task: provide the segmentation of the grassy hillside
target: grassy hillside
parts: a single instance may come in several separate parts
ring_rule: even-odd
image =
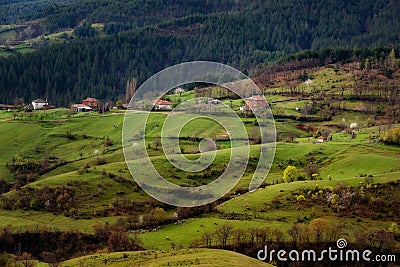
[[[202,249],[171,251],[166,249],[212,247],[231,249],[254,257],[254,251],[267,243],[287,245],[292,243],[291,229],[295,226],[303,229],[302,243],[317,247],[318,241],[313,226],[320,218],[327,226],[322,236],[325,243],[340,237],[346,238],[352,245],[375,246],[373,242],[383,232],[395,253],[400,246],[396,227],[400,224],[397,208],[399,203],[400,146],[386,143],[386,136],[399,128],[398,119],[391,117],[390,108],[397,109],[397,101],[390,101],[373,87],[389,86],[400,77],[399,69],[395,69],[390,79],[379,70],[360,70],[358,63],[271,73],[267,68],[255,79],[268,82],[261,85],[274,113],[278,137],[274,161],[262,187],[254,192],[248,192],[247,188],[258,162],[261,145],[257,143],[256,136],[251,140],[250,159],[245,173],[235,189],[217,203],[196,209],[187,209],[168,206],[153,199],[141,190],[133,180],[127,168],[122,150],[121,135],[124,111],[111,111],[104,114],[94,113],[72,114],[66,109],[27,112],[21,111],[0,111],[0,181],[1,194],[0,225],[4,230],[20,234],[24,229],[28,236],[48,231],[65,235],[78,231],[98,239],[102,247],[82,252],[88,255],[99,249],[113,251],[108,239],[112,232],[119,231],[133,240],[140,240],[140,248],[156,251],[93,255],[64,262],[68,266],[90,263],[120,266],[127,264],[170,264],[179,262],[196,266],[220,266],[227,259],[226,252]],[[157,140],[168,112],[153,112],[146,126],[146,145],[150,159],[160,173],[176,184],[195,186],[207,183],[217,178],[228,162],[231,149],[243,149],[239,140],[232,145],[225,139],[226,132],[219,124],[207,119],[196,119],[187,124],[180,134],[180,146],[186,158],[197,159],[200,138],[210,137],[216,140],[217,148],[216,159],[207,171],[188,174],[174,167],[167,161]],[[202,88],[165,97],[176,103],[208,93],[233,107],[241,117],[247,131],[251,135],[257,127],[255,119],[238,109],[244,102],[238,99],[231,101],[219,88]],[[297,167],[297,175],[293,181],[284,182],[284,170],[289,166]],[[232,228],[224,246],[216,233],[226,224]],[[361,95],[355,89],[365,77],[374,77]],[[236,254],[231,254],[226,264],[236,266]],[[78,255],[61,251],[62,260]],[[249,258],[239,258],[240,262],[253,266]],[[303,78],[305,70],[312,84],[306,84]],[[317,136],[325,136],[324,143],[317,143]],[[25,172],[24,166],[32,168],[39,171]],[[359,233],[369,238],[361,242]],[[391,99],[397,99],[398,95],[392,94]],[[198,261],[189,256],[194,253]]]
[[[222,250],[200,249],[190,249],[188,250],[176,250],[156,251],[134,252],[126,252],[106,254],[100,254],[87,256],[63,262],[62,266],[80,266],[84,265],[107,266],[172,266],[207,266],[211,267],[216,266],[230,266],[234,267],[245,266],[273,266],[237,253]]]

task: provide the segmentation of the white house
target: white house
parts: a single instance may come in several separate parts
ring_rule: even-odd
[[[172,110],[172,104],[173,104],[172,102],[159,99],[157,100],[153,100],[153,103],[156,110]]]
[[[48,105],[48,101],[46,101],[42,99],[37,99],[32,101],[32,105],[34,109],[34,110],[43,109],[45,105],[46,106]]]
[[[323,143],[325,139],[324,136],[321,136],[317,138],[317,142],[319,143]]]

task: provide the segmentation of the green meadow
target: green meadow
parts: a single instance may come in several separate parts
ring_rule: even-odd
[[[181,121],[169,118],[169,112],[152,112],[147,119],[144,132],[142,123],[146,114],[137,115],[136,120],[126,122],[134,134],[124,135],[128,140],[145,145],[146,152],[135,150],[135,146],[124,148],[137,156],[130,163],[133,173],[147,174],[143,162],[148,158],[156,170],[170,182],[184,186],[199,186],[212,182],[222,174],[229,162],[232,152],[245,153],[246,145],[250,145],[248,161],[242,178],[226,196],[206,211],[187,216],[179,215],[182,210],[159,202],[143,191],[135,182],[128,168],[123,152],[122,132],[124,125],[124,111],[115,110],[101,114],[93,112],[72,114],[68,109],[29,112],[17,111],[0,111],[0,179],[13,186],[1,197],[13,200],[16,206],[21,202],[19,198],[47,188],[59,189],[64,188],[74,193],[74,207],[63,211],[48,211],[36,207],[33,199],[22,208],[4,208],[0,210],[0,226],[10,226],[14,231],[46,229],[52,231],[78,231],[93,234],[96,223],[101,222],[108,226],[124,220],[134,225],[128,233],[130,237],[138,236],[143,252],[103,253],[64,261],[63,266],[166,266],[173,264],[196,266],[268,266],[242,255],[226,251],[191,248],[205,245],[201,239],[208,233],[214,233],[223,225],[229,224],[236,230],[266,229],[286,242],[291,240],[288,231],[295,223],[309,225],[316,219],[322,218],[332,225],[339,224],[338,233],[352,242],[357,242],[354,234],[361,230],[369,233],[382,230],[387,231],[400,223],[399,219],[382,213],[365,215],[356,213],[341,215],[326,203],[326,197],[338,188],[349,188],[355,192],[366,191],[373,203],[400,180],[400,147],[386,144],[382,141],[390,130],[387,126],[376,120],[373,114],[360,112],[361,101],[343,101],[344,109],[334,114],[327,122],[317,113],[310,115],[311,121],[300,121],[293,119],[302,115],[301,111],[309,102],[280,92],[285,89],[279,84],[265,91],[276,118],[275,122],[277,138],[274,160],[260,189],[248,193],[248,188],[257,166],[262,146],[256,143],[258,126],[255,118],[241,114],[240,122],[245,130],[233,142],[227,139],[229,130],[213,120],[205,118],[190,119],[179,131],[179,149],[187,160],[197,160],[200,156],[200,141],[205,138],[213,139],[217,148],[215,159],[207,169],[199,172],[187,173],[172,165],[164,154],[162,144],[171,132],[161,132],[167,117],[175,128],[181,125]],[[329,67],[315,72],[311,85],[316,86],[304,88],[305,92],[339,92],[339,87],[351,84],[351,77],[345,69],[337,71]],[[18,175],[9,167],[19,160],[47,166],[45,171],[28,178],[28,182],[20,187],[15,185]],[[141,225],[139,221],[159,207],[167,218],[155,224]],[[195,92],[168,95],[168,100],[178,103],[194,98]],[[296,167],[298,180],[284,182],[284,171],[288,165]],[[238,110],[244,101],[223,99],[225,103]],[[309,174],[307,166],[311,163],[318,169]],[[326,140],[319,144],[316,138],[325,134]],[[211,246],[219,246],[218,239],[211,240]],[[234,244],[236,238],[230,237],[227,245]],[[357,123],[356,129],[348,129],[351,123]],[[246,134],[251,138],[248,144],[244,139]],[[396,129],[400,125],[394,123],[390,129]],[[169,155],[173,161],[178,155]],[[396,240],[395,247],[400,247]]]

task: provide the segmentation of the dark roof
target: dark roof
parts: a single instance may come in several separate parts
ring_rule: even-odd
[[[42,99],[35,99],[37,100],[33,100],[32,102],[37,103],[46,103],[48,102]]]

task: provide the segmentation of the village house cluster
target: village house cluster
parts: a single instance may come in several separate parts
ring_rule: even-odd
[[[98,100],[94,98],[87,98],[83,100],[81,104],[75,104],[71,105],[71,111],[75,113],[78,112],[87,112],[95,110],[98,110],[99,106],[99,100]]]

